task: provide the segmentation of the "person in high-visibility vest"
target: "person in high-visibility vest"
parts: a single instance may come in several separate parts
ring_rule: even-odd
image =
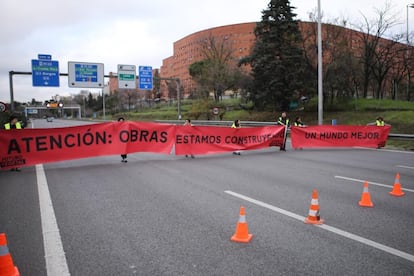
[[[303,127],[305,126],[301,119],[301,117],[296,117],[295,121],[294,122],[294,126]]]
[[[287,117],[287,113],[284,111],[283,111],[278,119],[277,124],[285,126],[285,130],[283,143],[280,148],[281,151],[286,151],[285,146],[286,146],[287,132],[290,125],[289,118]]]
[[[184,123],[184,126],[193,126],[190,119],[186,119]],[[192,154],[190,154],[191,158],[195,158],[196,157]],[[187,153],[185,156],[186,158],[190,156],[188,154]]]
[[[367,125],[372,126],[388,126],[388,124],[386,124],[383,118],[384,117],[379,116],[377,117],[375,122],[368,123]]]
[[[121,162],[125,163],[129,162],[127,160],[127,154],[125,153],[126,154],[121,154],[121,158],[122,158]],[[126,120],[122,117],[120,117],[119,119],[118,117],[118,122],[123,122]]]
[[[232,128],[241,128],[240,120],[238,119],[236,119],[233,123],[231,127]],[[239,151],[234,151],[233,154],[236,155],[241,155],[241,152]]]
[[[375,126],[380,127],[389,126],[389,124],[386,124],[384,120],[383,121],[383,117],[379,116],[377,117],[375,122],[369,123],[366,125],[370,126]],[[379,148],[384,147],[384,143],[380,143],[379,145],[378,143],[377,149],[381,149]]]
[[[282,112],[280,117],[279,117],[277,122],[279,125],[283,125],[288,127],[290,126],[289,121],[289,117],[288,119],[287,114],[286,112]]]
[[[15,115],[11,115],[8,123],[4,124],[4,128],[5,130],[16,129],[22,129],[21,123],[19,122],[18,121],[18,117]]]
[[[385,126],[385,123],[382,117],[378,117],[376,120],[375,125],[378,126]]]
[[[4,128],[5,130],[18,129],[22,129],[22,126],[20,122],[18,122],[18,117],[15,115],[11,115],[8,123],[4,124]],[[13,168],[12,171],[20,171],[20,168]]]

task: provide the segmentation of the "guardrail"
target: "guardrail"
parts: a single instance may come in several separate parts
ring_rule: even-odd
[[[225,121],[205,120],[193,120],[191,121],[193,125],[204,125],[229,127],[232,125],[233,121]],[[390,133],[388,136],[389,139],[400,140],[414,140],[414,134],[402,134]],[[267,122],[245,121],[241,121],[241,125],[244,126],[263,126],[276,125],[276,122]],[[180,125],[184,123],[184,121],[182,120],[156,120],[156,122],[161,123],[173,124]]]

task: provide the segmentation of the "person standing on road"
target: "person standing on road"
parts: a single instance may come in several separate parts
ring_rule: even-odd
[[[283,143],[282,144],[280,148],[281,151],[286,151],[285,146],[286,146],[286,142],[288,129],[290,125],[289,118],[287,117],[287,113],[284,111],[283,111],[278,119],[277,124],[285,126],[285,130]]]
[[[280,125],[281,125],[289,127],[290,126],[289,119],[287,116],[287,114],[284,110],[281,114],[281,115],[278,119],[277,123]]]
[[[18,117],[15,115],[11,115],[8,123],[4,124],[4,128],[5,130],[18,129],[22,129],[22,125],[21,124],[18,120]],[[14,168],[10,170],[13,171],[20,171],[20,168]]]
[[[384,117],[378,116],[376,119],[376,121],[372,123],[368,123],[367,125],[372,126],[377,126],[379,127],[388,126],[390,125],[386,124],[383,118]],[[384,144],[383,142],[378,144],[377,149],[379,149],[385,146],[385,142]]]
[[[127,163],[127,154],[121,154],[121,158],[122,158],[121,162],[126,163]],[[120,117],[119,119],[118,117],[118,122],[123,122],[126,120],[122,117]]]
[[[240,120],[238,119],[236,119],[233,123],[231,127],[232,128],[241,128]],[[241,151],[234,151],[233,154],[236,155],[241,155]]]
[[[4,124],[4,128],[5,130],[16,129],[22,129],[22,126],[20,122],[18,122],[18,117],[15,115],[11,115],[8,123]]]
[[[384,117],[379,116],[377,117],[375,122],[369,123],[366,125],[382,126],[386,126],[389,124],[386,124],[383,118]]]
[[[305,126],[301,119],[301,117],[296,117],[295,121],[294,122],[294,126],[303,127]]]
[[[194,125],[191,124],[191,120],[190,119],[186,119],[184,123],[184,126],[190,126],[190,127]],[[195,158],[193,154],[190,154],[191,158]],[[186,158],[190,156],[186,154],[185,156]]]
[[[378,118],[377,116],[376,123],[375,121],[376,126],[384,126],[386,125],[382,117],[380,115]]]

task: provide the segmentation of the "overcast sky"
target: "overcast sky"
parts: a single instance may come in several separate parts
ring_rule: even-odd
[[[173,55],[173,42],[200,30],[231,24],[261,20],[261,11],[267,8],[269,0],[211,0],[207,1],[179,0],[170,1],[166,0],[120,0],[116,1],[92,0],[75,0],[67,1],[45,0],[0,0],[0,17],[1,23],[0,34],[2,40],[0,44],[0,102],[10,102],[9,71],[31,72],[31,59],[37,59],[38,54],[48,54],[59,63],[60,73],[68,73],[67,65],[68,61],[103,63],[105,74],[116,72],[118,64],[145,65],[160,68],[163,59]],[[383,10],[387,0],[357,0],[335,1],[321,0],[321,6],[325,21],[335,18],[346,18],[350,22],[356,24],[363,21],[362,14],[373,20],[377,18],[375,9]],[[56,94],[67,95],[80,93],[81,88],[69,88],[67,78],[60,77],[60,88],[40,87],[32,87],[32,76],[14,75],[14,100],[22,102],[31,101],[32,98],[43,101]],[[406,33],[407,5],[414,3],[414,0],[388,0],[400,23],[395,32]],[[291,0],[291,6],[296,7],[294,11],[300,20],[309,21],[309,13],[317,10],[318,0]],[[408,9],[410,33],[414,31],[414,9]]]

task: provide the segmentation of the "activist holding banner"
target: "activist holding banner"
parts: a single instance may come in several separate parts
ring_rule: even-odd
[[[9,121],[8,123],[4,124],[4,129],[7,130],[18,129],[22,129],[22,127],[18,119],[17,115],[14,115],[14,114],[10,116]],[[15,168],[11,168],[11,171],[15,171],[20,172],[20,168],[18,167],[13,167]]]
[[[294,126],[303,127],[305,127],[305,125],[302,121],[301,117],[298,116],[298,118],[297,116],[294,122]]]
[[[184,125],[185,126],[189,127],[193,126],[190,119],[186,119]],[[192,153],[191,155],[191,150],[190,153],[191,158],[195,158],[195,157]],[[185,156],[186,158],[190,156],[188,154],[187,153]]]
[[[18,120],[18,119],[17,115],[14,115],[14,114],[10,116],[8,123],[4,124],[4,128],[5,130],[16,129],[22,129],[22,125],[21,124]]]
[[[369,123],[366,125],[384,126],[389,126],[389,124],[386,124],[383,118],[384,117],[379,116],[377,117],[375,122]]]
[[[125,163],[129,162],[127,160],[127,154],[121,154],[121,162]],[[124,122],[126,120],[122,117],[121,117],[116,121],[120,122]]]
[[[284,139],[283,143],[280,148],[281,151],[286,151],[286,143],[288,130],[290,126],[290,122],[288,116],[287,118],[287,113],[284,111],[283,111],[277,121],[277,124],[285,127],[284,138]]]
[[[233,123],[231,127],[232,128],[241,128],[240,120],[238,119],[236,119]],[[241,155],[241,151],[233,151],[233,155]]]

